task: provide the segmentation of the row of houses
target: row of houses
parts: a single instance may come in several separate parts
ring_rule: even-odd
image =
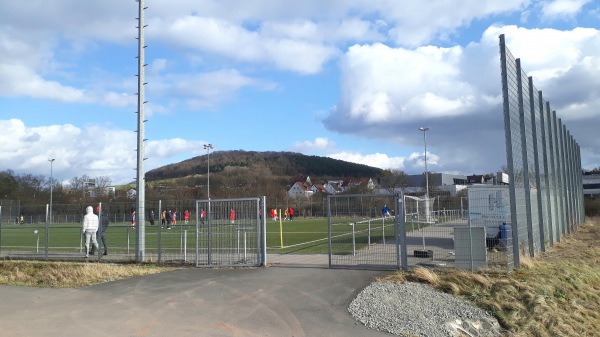
[[[288,196],[292,198],[301,198],[299,197],[307,198],[313,195],[320,194],[337,194],[346,192],[351,189],[366,186],[367,189],[374,190],[376,186],[372,178],[352,178],[340,180],[330,180],[325,183],[318,183],[312,184],[309,177],[301,177],[294,182],[294,183],[288,191]]]
[[[369,190],[373,193],[390,193],[390,190],[382,188],[371,178],[354,178],[330,180],[324,183],[312,183],[309,176],[299,176],[294,179],[294,182],[287,193],[290,198],[308,198],[314,195],[333,195],[347,192],[353,189]],[[428,184],[440,191],[444,191],[452,195],[455,195],[469,186],[475,184],[487,184],[496,185],[509,183],[508,177],[507,173],[499,172],[495,175],[472,175],[468,176],[443,173],[430,173],[428,177]],[[583,181],[584,185],[584,194],[589,196],[600,195],[600,174],[585,173]],[[407,175],[413,185],[402,190],[406,193],[418,193],[424,191],[425,181],[425,176],[421,174],[419,175]],[[136,199],[136,192],[135,188],[131,188],[126,191],[128,199]],[[114,187],[110,185],[107,189],[114,194]],[[401,192],[397,190],[393,192]]]
[[[353,178],[338,180],[330,180],[325,183],[311,183],[310,177],[299,176],[295,178],[295,181],[287,193],[290,198],[308,198],[314,195],[323,194],[339,194],[354,189],[368,190],[372,193],[379,193],[386,194],[391,192],[390,189],[380,187],[372,178]],[[443,191],[455,195],[469,185],[478,184],[508,184],[508,174],[500,172],[495,175],[474,175],[468,176],[443,173],[430,173],[428,176],[428,183],[430,187],[434,187],[438,190]],[[406,176],[411,182],[411,186],[403,188],[402,191],[408,193],[418,193],[424,191],[426,183],[424,174]],[[392,192],[401,192],[399,188]]]

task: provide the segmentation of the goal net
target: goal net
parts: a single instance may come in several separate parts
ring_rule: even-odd
[[[435,201],[436,197],[418,197],[406,195],[404,196],[405,212],[405,222],[431,223],[435,222],[433,211]]]

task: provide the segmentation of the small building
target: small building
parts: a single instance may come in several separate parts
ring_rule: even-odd
[[[597,197],[600,193],[600,173],[596,172],[584,172],[582,179],[583,188],[583,192],[584,196],[593,197]]]
[[[442,186],[459,185],[467,185],[467,176],[463,175],[457,175],[445,173],[429,173],[428,178],[428,182],[429,186],[433,186],[438,187]],[[411,181],[413,186],[426,186],[425,174],[419,174],[417,175],[410,175],[408,176]]]
[[[288,196],[291,198],[307,198],[313,195],[313,190],[304,182],[295,182],[292,186],[288,192]]]
[[[311,189],[313,192],[313,194],[317,194],[320,193],[324,194],[328,194],[328,192],[324,185],[319,183],[318,183],[311,185]]]
[[[342,191],[345,192],[353,188],[364,187],[370,190],[372,190],[375,188],[375,184],[371,178],[351,178],[343,180],[340,186]]]

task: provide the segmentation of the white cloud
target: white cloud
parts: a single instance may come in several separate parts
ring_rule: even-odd
[[[168,139],[152,141],[147,142],[146,149],[146,156],[163,159],[164,158],[169,158],[177,156],[181,154],[186,154],[192,157],[203,153],[203,145],[207,143],[204,141],[190,141],[180,138],[175,138],[173,139]]]
[[[566,121],[580,120],[600,115],[600,111],[594,107],[600,102],[600,79],[596,75],[600,70],[600,30],[589,28],[577,28],[567,31],[561,31],[553,29],[529,29],[513,26],[491,27],[484,33],[484,39],[490,40],[496,39],[499,34],[505,34],[507,45],[514,57],[521,58],[522,66],[529,76],[533,77],[536,88],[543,91],[544,97],[552,103],[552,107]]]
[[[2,10],[0,14],[0,22],[7,26],[13,26],[23,33],[60,32],[63,37],[73,41],[81,41],[89,38],[117,42],[130,42],[135,33],[132,29],[136,22],[132,13],[137,13],[137,3],[133,1],[109,0],[97,2],[83,2],[76,0],[68,0],[54,1],[50,4],[43,0],[32,0],[25,2],[2,1]]]
[[[296,151],[303,153],[308,153],[318,151],[325,151],[335,147],[335,142],[323,137],[318,137],[311,141],[303,141],[295,142],[292,148],[295,152]]]
[[[415,172],[424,172],[425,166],[425,159],[424,152],[419,153],[413,152],[406,157],[404,161],[405,166],[408,171]],[[428,149],[427,154],[427,170],[431,172],[437,172],[436,168],[438,167],[440,158],[438,155],[431,153]]]
[[[593,0],[554,0],[552,1],[542,1],[542,7],[541,14],[542,18],[548,20],[563,19],[567,19],[572,18],[576,15],[581,12],[582,8]]]
[[[349,119],[356,122],[356,128],[370,127],[374,125],[408,123],[425,118],[434,118],[451,115],[457,116],[469,114],[474,108],[478,89],[475,83],[470,83],[462,78],[464,70],[461,63],[464,51],[462,47],[442,48],[430,46],[410,50],[402,48],[393,48],[381,44],[352,46],[342,60],[342,96],[332,119],[328,119],[328,123],[333,125],[341,119]]]
[[[404,169],[404,158],[400,157],[390,157],[386,154],[379,153],[371,154],[364,154],[353,152],[340,152],[338,153],[330,154],[326,156],[335,159],[342,160],[355,163],[362,164],[383,169],[387,169],[400,170]]]
[[[394,23],[389,31],[390,38],[400,46],[414,47],[429,43],[434,40],[444,40],[455,33],[456,28],[467,26],[476,19],[481,19],[500,14],[521,11],[529,4],[529,0],[486,1],[472,0],[457,1],[449,0],[424,2],[417,0],[407,1],[379,1],[378,11],[386,20]]]
[[[310,21],[312,20],[274,21],[266,22],[260,26],[259,32],[264,35],[275,38],[288,38],[296,40],[334,43],[351,41],[384,40],[385,36],[380,33],[375,23],[358,18],[345,18],[320,22]]]
[[[484,32],[480,41],[461,47],[442,48],[430,46],[411,49],[390,47],[380,44],[353,46],[346,52],[341,62],[342,79],[340,100],[324,120],[325,127],[337,132],[391,140],[403,146],[421,147],[422,137],[417,130],[421,126],[429,126],[428,143],[439,158],[433,168],[438,171],[497,171],[505,162],[505,156],[498,45],[498,35],[504,33],[509,47],[515,57],[520,57],[525,70],[533,76],[536,87],[544,92],[544,96],[566,123],[574,136],[582,146],[591,146],[595,136],[587,130],[589,125],[596,125],[600,112],[596,108],[600,103],[600,79],[596,75],[600,70],[600,34],[598,30],[578,28],[568,31],[549,29],[529,29],[512,26],[492,26]],[[408,168],[418,166],[408,158],[403,163]]]
[[[334,57],[338,52],[337,48],[308,40],[262,35],[260,32],[246,29],[238,24],[215,18],[192,16],[184,16],[172,22],[161,22],[154,32],[150,26],[149,30],[154,35],[162,39],[176,44],[181,48],[202,50],[226,57],[233,60],[256,63],[269,63],[282,70],[288,70],[307,74],[316,73],[320,71],[324,63]],[[200,31],[202,35],[197,36]],[[190,39],[190,35],[195,37]]]
[[[223,69],[211,72],[186,74],[180,73],[169,73],[162,76],[151,77],[152,84],[148,89],[150,93],[167,100],[183,99],[190,106],[196,108],[213,108],[222,102],[230,98],[239,90],[247,87],[251,87],[260,90],[272,90],[277,86],[270,82],[245,76],[235,69]]]
[[[3,145],[0,149],[0,170],[11,169],[17,173],[28,173],[49,175],[49,166],[48,159],[54,158],[53,171],[55,179],[64,181],[76,176],[108,176],[116,184],[133,181],[137,159],[136,150],[137,142],[135,133],[128,130],[123,130],[97,125],[91,125],[84,128],[79,128],[71,124],[36,127],[28,127],[18,118],[8,120],[0,120],[0,141]],[[203,141],[189,141],[175,138],[147,142],[145,154],[148,158],[144,168],[149,169],[171,163],[174,158],[183,154],[188,158],[202,153]]]

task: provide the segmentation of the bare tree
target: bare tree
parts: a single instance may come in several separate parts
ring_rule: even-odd
[[[85,201],[85,193],[87,190],[87,183],[90,179],[88,175],[83,175],[79,177],[74,177],[69,180],[69,189],[76,197],[77,199],[77,196],[81,196],[83,201],[84,199]]]
[[[398,188],[403,189],[412,186],[413,184],[411,180],[407,174],[403,171],[399,170],[385,170],[380,179],[381,186],[391,193],[395,193]]]
[[[112,185],[112,181],[111,181],[110,177],[106,176],[100,176],[95,178],[96,187],[99,191],[103,191],[106,188]]]

